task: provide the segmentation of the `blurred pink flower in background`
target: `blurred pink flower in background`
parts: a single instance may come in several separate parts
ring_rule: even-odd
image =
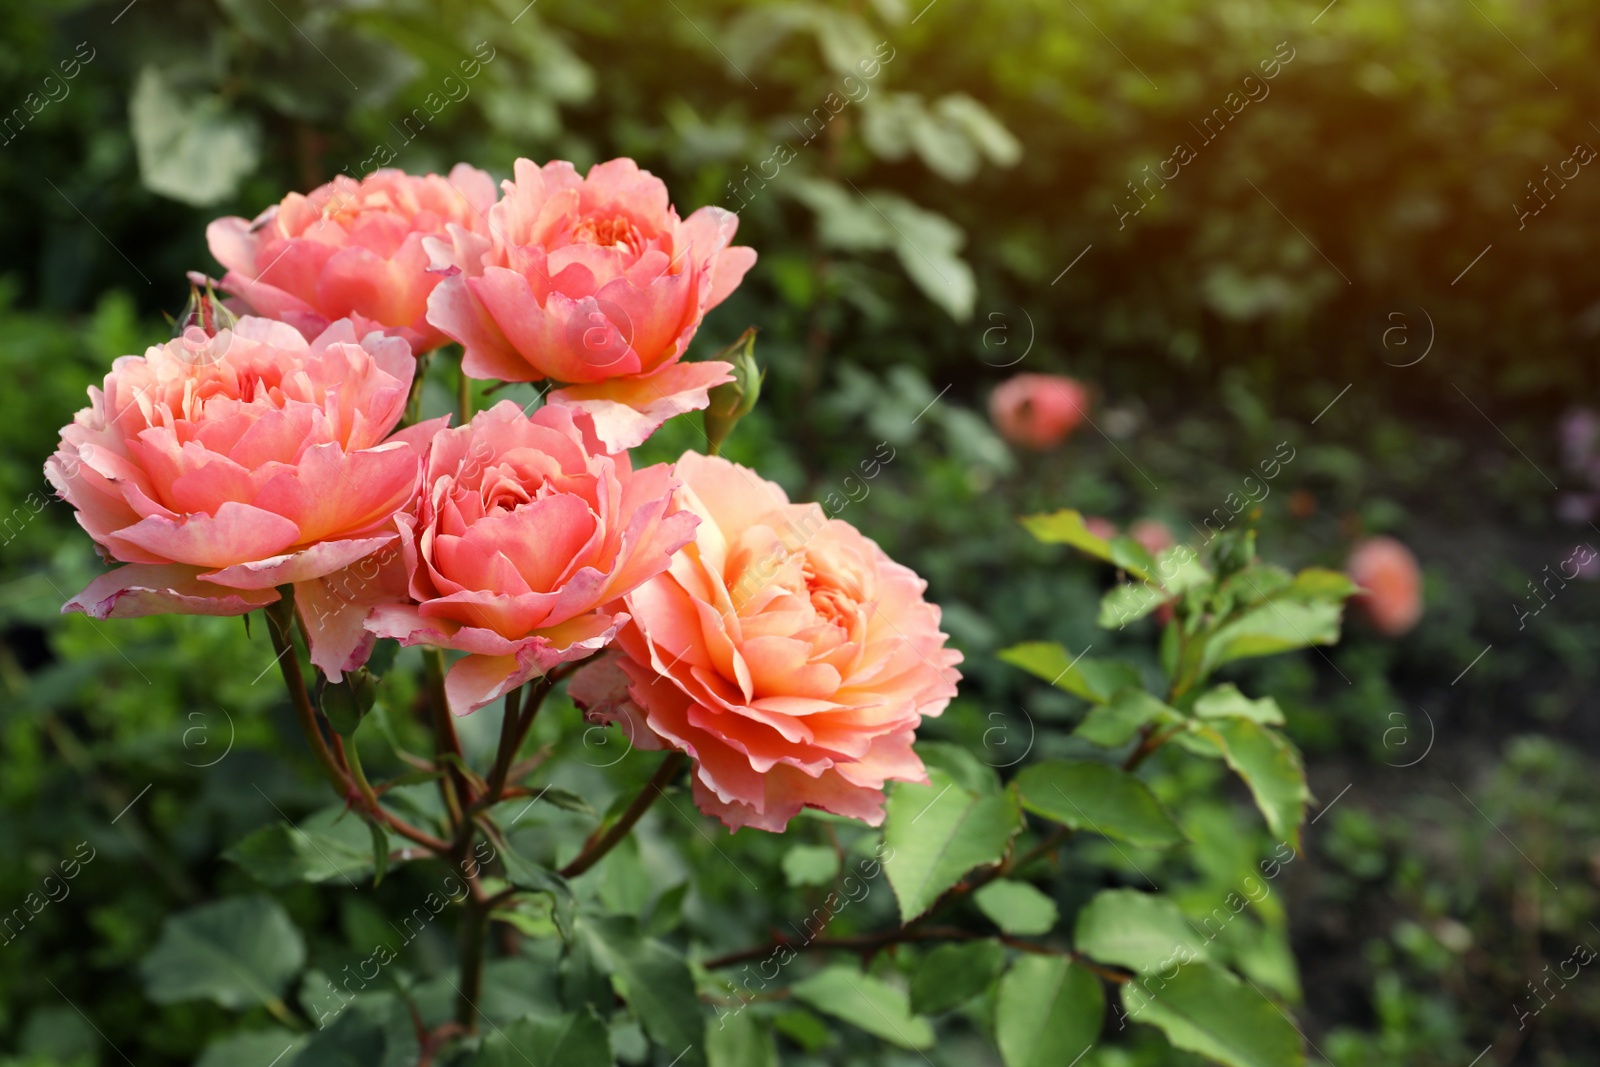
[[[1060,444],[1074,431],[1086,415],[1090,400],[1088,390],[1078,382],[1065,376],[1025,373],[1014,376],[995,389],[990,402],[991,421],[1002,437],[1013,445],[1034,450],[1047,450]]]
[[[220,285],[258,314],[290,323],[312,338],[332,321],[353,316],[365,318],[406,341],[417,355],[447,342],[445,335],[426,321],[428,297],[442,276],[431,271],[423,237],[445,235],[447,223],[475,233],[487,232],[489,210],[498,197],[492,178],[481,170],[460,163],[447,175],[412,176],[395,169],[379,169],[359,182],[342,175],[307,194],[292,193],[251,221],[236,216],[217,219],[206,228],[211,254],[228,269]]]
[[[1158,554],[1173,546],[1176,542],[1173,533],[1166,524],[1158,520],[1146,518],[1136,521],[1129,529],[1129,536],[1153,556]]]
[[[674,557],[670,570],[639,587],[625,599],[631,620],[618,635],[616,650],[579,670],[570,693],[595,718],[623,723],[636,748],[675,748],[695,758],[694,795],[699,808],[730,826],[780,831],[806,806],[878,824],[883,818],[884,785],[891,780],[926,781],[925,768],[911,746],[922,718],[939,715],[956,691],[960,653],[946,647],[938,608],[924,601],[925,582],[844,521],[829,520],[815,504],[790,504],[780,487],[727,460],[686,453],[677,463],[681,501],[701,519],[694,543]]]
[[[572,408],[546,405],[528,418],[514,402],[503,401],[462,427],[437,431],[428,449],[421,498],[414,513],[399,516],[411,602],[377,605],[366,624],[370,632],[408,644],[434,645],[470,653],[452,666],[445,683],[450,709],[464,716],[562,662],[583,658],[609,643],[626,618],[620,597],[667,568],[670,556],[693,538],[696,517],[673,504],[676,481],[665,463],[634,471],[626,455],[609,455],[595,438],[589,416]]]
[[[1364,539],[1356,544],[1347,562],[1347,574],[1366,591],[1353,598],[1351,602],[1380,634],[1399,637],[1414,628],[1423,613],[1422,574],[1416,558],[1406,546],[1391,537],[1380,536]]]
[[[393,516],[415,498],[421,455],[412,443],[437,427],[424,425],[391,437],[404,409],[416,364],[405,342],[374,332],[359,340],[349,321],[337,322],[311,342],[285,323],[248,316],[210,338],[198,327],[142,356],[122,356],[71,424],[45,468],[47,477],[107,558],[130,564],[100,576],[63,608],[103,619],[166,612],[233,615],[279,600],[278,585],[305,583],[342,570],[398,540]],[[316,618],[306,618],[315,661],[337,676],[352,649],[334,649]]]
[[[502,200],[491,210],[488,234],[452,225],[449,240],[429,239],[437,268],[451,272],[429,301],[429,322],[465,347],[465,370],[471,377],[512,381],[553,380],[568,386],[551,393],[550,402],[577,405],[592,414],[600,438],[613,451],[637,445],[670,416],[707,407],[707,389],[730,379],[726,362],[679,363],[707,311],[724,301],[757,259],[753,249],[731,246],[738,218],[722,208],[704,207],[680,221],[663,183],[628,158],[597,164],[583,177],[564,160],[540,166],[520,158]]]

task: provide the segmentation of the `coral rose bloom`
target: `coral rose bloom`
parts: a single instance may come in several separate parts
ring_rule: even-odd
[[[992,395],[990,405],[991,421],[1003,438],[1014,445],[1036,450],[1045,450],[1055,447],[1068,437],[1083,420],[1089,406],[1089,393],[1080,383],[1063,376],[1025,373],[1016,375],[1000,385]]]
[[[403,413],[416,362],[404,342],[375,332],[358,341],[351,323],[341,320],[309,344],[295,329],[278,321],[247,317],[210,339],[198,327],[140,357],[122,356],[76,417],[45,467],[47,477],[106,556],[130,564],[98,578],[64,607],[104,619],[157,613],[240,614],[278,599],[277,585],[310,582],[348,567],[399,538],[392,517],[416,495],[421,457],[406,435],[389,436]],[[315,661],[336,672],[344,657],[318,645],[329,632],[308,617]]]
[[[596,165],[582,178],[570,163],[557,160],[542,167],[520,158],[502,200],[491,210],[489,236],[452,226],[450,243],[430,239],[437,267],[455,271],[429,298],[429,322],[466,347],[464,367],[468,376],[516,381],[551,379],[568,384],[549,399],[590,410],[600,437],[612,451],[635,446],[670,416],[707,407],[707,389],[729,379],[730,364],[715,361],[687,364],[678,362],[707,311],[724,301],[757,259],[753,249],[730,246],[738,218],[722,208],[704,207],[680,221],[662,182],[626,158]]]
[[[343,175],[305,195],[292,193],[252,221],[237,217],[218,218],[206,228],[211,254],[228,269],[221,287],[243,300],[255,313],[290,323],[310,338],[334,320],[355,315],[371,320],[421,353],[446,343],[447,337],[426,322],[428,297],[441,278],[429,270],[429,258],[421,243],[426,235],[445,235],[447,223],[475,232],[487,232],[487,213],[498,196],[492,179],[482,171],[460,163],[445,177],[433,174],[417,177],[395,169],[378,169],[360,182]]]
[[[429,644],[470,653],[452,666],[445,684],[452,712],[465,715],[558,664],[587,656],[609,642],[627,616],[619,611],[621,596],[666,569],[670,556],[692,538],[697,519],[674,504],[676,482],[667,464],[632,471],[627,455],[609,456],[594,436],[589,416],[568,407],[546,406],[527,418],[515,402],[503,401],[462,427],[437,432],[429,448],[416,515],[400,516],[412,603],[379,605],[365,624],[371,632],[409,644]]]
[[[631,620],[618,636],[617,651],[583,668],[569,686],[574,700],[598,718],[622,722],[636,747],[679,749],[696,759],[694,794],[700,808],[735,829],[746,825],[778,832],[803,808],[812,807],[879,824],[887,780],[927,781],[924,766],[911,747],[921,718],[940,714],[956,690],[960,653],[947,648],[938,608],[922,599],[926,583],[845,522],[828,519],[816,504],[791,505],[780,488],[737,464],[689,453],[677,462],[683,504],[702,517],[695,542],[674,558],[671,568],[625,598]]]
[[[1366,590],[1352,601],[1378,632],[1388,636],[1399,636],[1411,630],[1420,619],[1423,608],[1421,571],[1415,557],[1407,547],[1393,538],[1381,536],[1365,539],[1356,545],[1347,563],[1347,571],[1351,579]]]

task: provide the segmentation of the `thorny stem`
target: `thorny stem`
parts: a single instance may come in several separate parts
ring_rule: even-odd
[[[572,878],[588,870],[625,837],[686,762],[687,758],[682,752],[673,752],[664,759],[650,780],[616,822],[600,836],[587,842],[579,855],[559,872],[563,877]]]
[[[463,824],[463,811],[470,799],[470,793],[462,769],[462,751],[446,696],[444,678],[445,672],[443,651],[435,646],[424,649],[424,662],[429,706],[435,737],[436,762],[444,771],[439,788],[452,826],[459,827]]]
[[[291,599],[287,596],[265,608],[269,634],[286,687],[300,725],[314,753],[337,793],[348,801],[353,794],[353,785],[333,755],[317,721],[317,713],[311,704],[292,639],[291,630],[294,624],[294,607]]]

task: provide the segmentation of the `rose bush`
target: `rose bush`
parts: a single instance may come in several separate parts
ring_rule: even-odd
[[[780,487],[729,461],[687,453],[677,462],[683,506],[701,519],[694,543],[674,558],[671,568],[626,596],[629,621],[618,636],[618,652],[582,670],[570,687],[575,700],[605,719],[625,721],[630,741],[642,748],[677,748],[696,759],[694,794],[700,808],[735,829],[746,825],[779,832],[804,808],[813,807],[878,825],[882,820],[883,789],[889,780],[926,781],[923,765],[911,746],[922,718],[939,715],[955,692],[961,654],[947,647],[937,608],[923,600],[924,582],[844,521],[827,519],[816,504],[791,504]]]
[[[449,226],[450,240],[429,239],[436,267],[449,273],[429,299],[429,323],[465,346],[464,372],[475,378],[567,383],[549,399],[583,408],[593,414],[599,436],[612,450],[636,446],[669,416],[706,407],[708,389],[729,379],[730,365],[717,361],[688,364],[679,362],[706,312],[725,300],[757,259],[753,249],[729,246],[739,222],[732,212],[707,206],[680,220],[663,183],[628,158],[598,164],[581,178],[570,163],[559,161],[540,166],[520,158],[502,200],[490,210],[487,235],[470,227]]]

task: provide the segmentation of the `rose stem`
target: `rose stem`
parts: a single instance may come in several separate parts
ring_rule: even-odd
[[[682,752],[673,752],[664,759],[650,780],[617,821],[603,835],[587,844],[577,857],[559,872],[564,877],[574,877],[585,872],[626,836],[688,759]]]

